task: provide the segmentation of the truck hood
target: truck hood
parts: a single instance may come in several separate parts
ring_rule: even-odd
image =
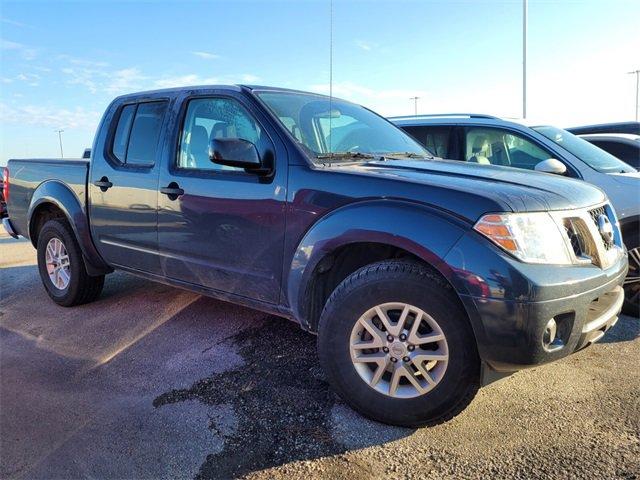
[[[486,208],[517,212],[563,210],[587,207],[606,201],[606,195],[599,189],[583,181],[570,179],[561,176],[500,166],[482,165],[459,161],[438,159],[426,161],[425,160],[396,160],[374,161],[363,164],[336,165],[335,169],[350,170],[354,173],[432,186],[437,190],[445,189],[456,191],[473,202],[474,197]],[[437,195],[426,200],[430,203],[438,204]]]

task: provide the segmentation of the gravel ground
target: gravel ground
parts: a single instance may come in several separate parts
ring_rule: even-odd
[[[93,304],[66,310],[53,304],[44,293],[34,266],[35,256],[30,244],[0,236],[0,478],[351,478],[640,478],[640,379],[640,321],[624,316],[600,343],[559,362],[519,373],[482,389],[468,409],[446,425],[417,430],[389,427],[365,419],[340,402],[329,389],[316,360],[315,339],[288,321],[117,273],[108,277],[103,295]]]

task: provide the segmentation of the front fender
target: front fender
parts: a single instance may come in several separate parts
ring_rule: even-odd
[[[107,265],[96,250],[91,237],[87,215],[78,198],[65,184],[55,180],[49,180],[40,184],[33,193],[27,215],[29,237],[33,245],[37,247],[37,240],[33,234],[35,226],[34,215],[40,206],[47,204],[53,205],[62,211],[69,223],[77,240],[83,254],[88,273],[92,275],[98,275],[110,272],[111,268]]]
[[[306,293],[316,267],[322,258],[339,248],[353,243],[370,242],[388,245],[403,249],[420,258],[431,265],[447,278],[451,278],[453,273],[443,259],[456,242],[470,227],[462,220],[421,204],[395,200],[375,200],[349,204],[329,213],[316,222],[305,235],[295,251],[288,274],[287,291],[287,299],[294,317],[305,325],[305,311]]]

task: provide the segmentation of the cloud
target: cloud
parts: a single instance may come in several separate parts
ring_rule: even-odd
[[[426,96],[426,91],[415,89],[377,89],[371,88],[349,81],[339,82],[333,84],[333,95],[343,97],[346,99],[384,99],[382,100],[391,99],[405,100],[415,96]],[[330,89],[328,84],[315,84],[308,87],[311,91],[325,94],[329,94]]]
[[[211,53],[202,51],[193,51],[192,54],[198,57],[205,59],[211,60],[220,58],[220,56],[216,54]]]
[[[259,80],[259,77],[255,75],[244,73],[246,74],[203,77],[197,74],[189,74],[172,77],[166,77],[155,80],[153,83],[156,88],[168,88],[192,85],[205,85],[226,84],[249,83],[253,83]]]
[[[99,77],[103,78],[107,75],[99,71],[83,68],[66,67],[61,69],[61,72],[68,76],[67,83],[73,85],[80,85],[85,87],[92,93],[96,93],[99,88]]]
[[[16,82],[25,85],[34,86],[34,87],[39,85],[39,81],[41,78],[39,75],[30,73],[21,73],[13,77],[4,77],[0,79],[1,83],[10,84]]]
[[[37,50],[20,43],[4,39],[0,39],[0,50],[13,51],[18,53],[26,60],[31,60],[35,58],[37,54]]]
[[[352,81],[343,81],[333,83],[333,95],[365,106],[383,115],[395,115],[408,114],[413,112],[413,103],[410,98],[416,96],[421,97],[419,107],[430,98],[430,93],[419,88],[408,88],[404,85],[403,88],[385,89],[372,88]],[[307,90],[327,95],[329,92],[329,84],[316,84],[308,86]]]
[[[37,105],[25,105],[17,107],[13,107],[0,102],[0,116],[5,124],[25,125],[30,125],[55,128],[76,128],[86,130],[95,130],[103,112],[91,111],[87,110],[82,107],[76,107],[73,109],[63,109]]]
[[[187,74],[185,75],[171,77],[167,77],[155,80],[153,85],[157,88],[169,88],[190,85],[215,84],[220,82],[217,77],[209,77],[203,78],[196,74]]]
[[[73,56],[66,54],[61,54],[57,56],[57,60],[61,60],[70,64],[84,67],[93,68],[105,68],[109,66],[109,63],[104,61],[98,60],[90,60]]]
[[[105,87],[105,92],[112,94],[118,94],[127,93],[142,87],[143,83],[148,77],[142,74],[138,68],[132,67],[118,70],[109,75],[110,79]]]
[[[377,44],[361,40],[357,40],[354,42],[357,47],[365,51],[370,51],[378,47],[378,45]]]
[[[21,22],[13,20],[6,18],[1,18],[0,21],[3,23],[23,28],[36,28],[31,25]]]

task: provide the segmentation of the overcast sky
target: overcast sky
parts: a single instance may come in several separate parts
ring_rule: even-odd
[[[260,84],[327,92],[329,76],[329,1],[233,2],[9,2],[2,0],[0,12],[1,63],[0,74],[0,164],[13,157],[60,157],[56,129],[63,128],[65,157],[78,156],[92,143],[94,131],[105,107],[117,94],[171,86],[224,83]],[[474,112],[510,117],[521,116],[522,1],[356,1],[334,0],[334,95],[364,104],[385,115],[413,114],[412,96],[419,96],[419,113]],[[529,116],[541,122],[565,126],[589,123],[634,119],[635,77],[625,73],[640,68],[640,2],[636,0],[600,1],[529,1]]]

